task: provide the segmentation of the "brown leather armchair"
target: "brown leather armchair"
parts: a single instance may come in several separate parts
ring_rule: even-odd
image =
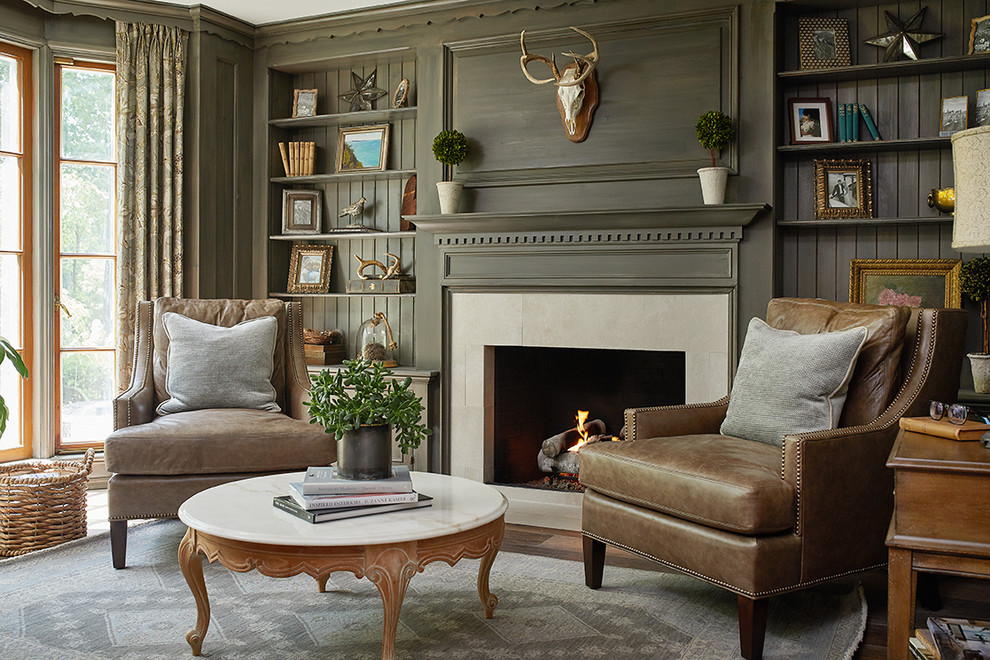
[[[586,585],[595,589],[602,585],[606,545],[618,546],[738,594],[741,654],[748,660],[762,657],[768,597],[886,564],[885,538],[893,506],[893,474],[885,465],[902,416],[926,416],[929,400],[956,401],[967,316],[963,310],[895,308],[805,299],[775,299],[769,303],[767,321],[770,326],[810,334],[865,325],[869,330],[853,374],[838,429],[785,435],[781,447],[719,434],[730,398],[707,404],[633,409],[625,411],[627,441],[591,445],[581,452],[581,480],[585,487],[582,523]]]
[[[309,424],[308,408],[304,404],[309,386],[302,345],[302,315],[300,303],[275,300],[207,300],[160,298],[152,302],[140,302],[137,309],[135,357],[130,387],[114,401],[114,431],[105,441],[106,468],[111,474],[108,485],[108,515],[110,522],[113,566],[122,569],[125,564],[128,519],[175,518],[181,502],[201,490],[227,482],[264,474],[300,470],[312,465],[327,465],[335,460],[335,441],[318,425]],[[251,318],[274,316],[277,322],[272,383],[281,412],[236,408],[212,408],[159,415],[155,408],[168,397],[165,389],[167,370],[162,358],[167,354],[168,337],[163,328],[162,317],[165,312],[174,312],[201,322],[229,328]]]

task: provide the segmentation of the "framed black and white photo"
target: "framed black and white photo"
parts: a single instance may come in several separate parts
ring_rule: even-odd
[[[990,126],[990,88],[984,89],[978,91],[976,96],[975,117],[975,126]]]
[[[940,128],[939,137],[948,137],[959,131],[966,129],[968,124],[968,96],[959,96],[955,97],[942,98]]]
[[[316,112],[317,89],[295,89],[293,101],[292,117],[308,117],[315,116]]]
[[[342,173],[377,171],[384,171],[387,165],[388,141],[390,128],[388,124],[379,125],[341,128],[339,131],[336,164],[336,173]]]
[[[848,33],[848,25],[845,19],[822,17],[800,17],[798,20],[800,60],[800,69],[817,69],[850,66],[850,49]]]
[[[838,218],[872,218],[873,214],[871,163],[866,159],[852,159],[848,160],[815,160],[815,219]]]
[[[790,144],[803,144],[826,143],[835,142],[832,122],[830,98],[793,98],[789,100]]]
[[[331,269],[333,253],[333,246],[327,245],[302,245],[294,244],[291,253],[287,293],[325,293],[329,291]]]
[[[410,85],[410,83],[407,78],[403,78],[398,84],[394,92],[392,102],[392,108],[398,108],[406,106]]]
[[[283,211],[282,234],[317,234],[321,232],[322,206],[322,192],[318,190],[292,189],[285,189],[283,193]]]
[[[969,54],[985,53],[990,52],[990,15],[972,19],[971,24],[972,25],[969,43]]]

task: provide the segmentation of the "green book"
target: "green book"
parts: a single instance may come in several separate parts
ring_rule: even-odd
[[[880,140],[882,139],[879,133],[878,128],[869,110],[865,104],[860,104],[859,109],[868,130],[874,140]]]
[[[847,134],[847,124],[846,120],[847,112],[847,108],[846,104],[838,104],[837,115],[838,113],[838,119],[837,123],[838,127],[838,142],[844,142],[848,141]]]

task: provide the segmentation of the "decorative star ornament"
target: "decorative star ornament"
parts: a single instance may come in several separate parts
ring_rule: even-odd
[[[885,48],[884,61],[891,62],[902,56],[914,60],[918,60],[920,44],[943,37],[943,33],[924,32],[919,29],[928,7],[924,7],[904,23],[885,9],[885,15],[888,31],[865,41],[866,43],[880,47]]]
[[[373,109],[373,102],[386,94],[386,91],[375,87],[377,69],[363,79],[357,73],[351,72],[353,88],[339,95],[339,98],[350,104],[350,111],[369,110]]]

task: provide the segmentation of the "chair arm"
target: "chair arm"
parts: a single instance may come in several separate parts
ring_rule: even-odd
[[[713,433],[718,433],[727,409],[729,398],[725,397],[717,401],[709,403],[625,409],[625,424],[626,440],[634,440],[644,438]]]
[[[152,339],[153,317],[153,307],[151,303],[140,302],[137,307],[135,325],[134,358],[132,366],[131,380],[128,388],[114,399],[113,412],[113,430],[149,422],[156,417],[155,408],[155,390],[153,376],[153,346]]]

